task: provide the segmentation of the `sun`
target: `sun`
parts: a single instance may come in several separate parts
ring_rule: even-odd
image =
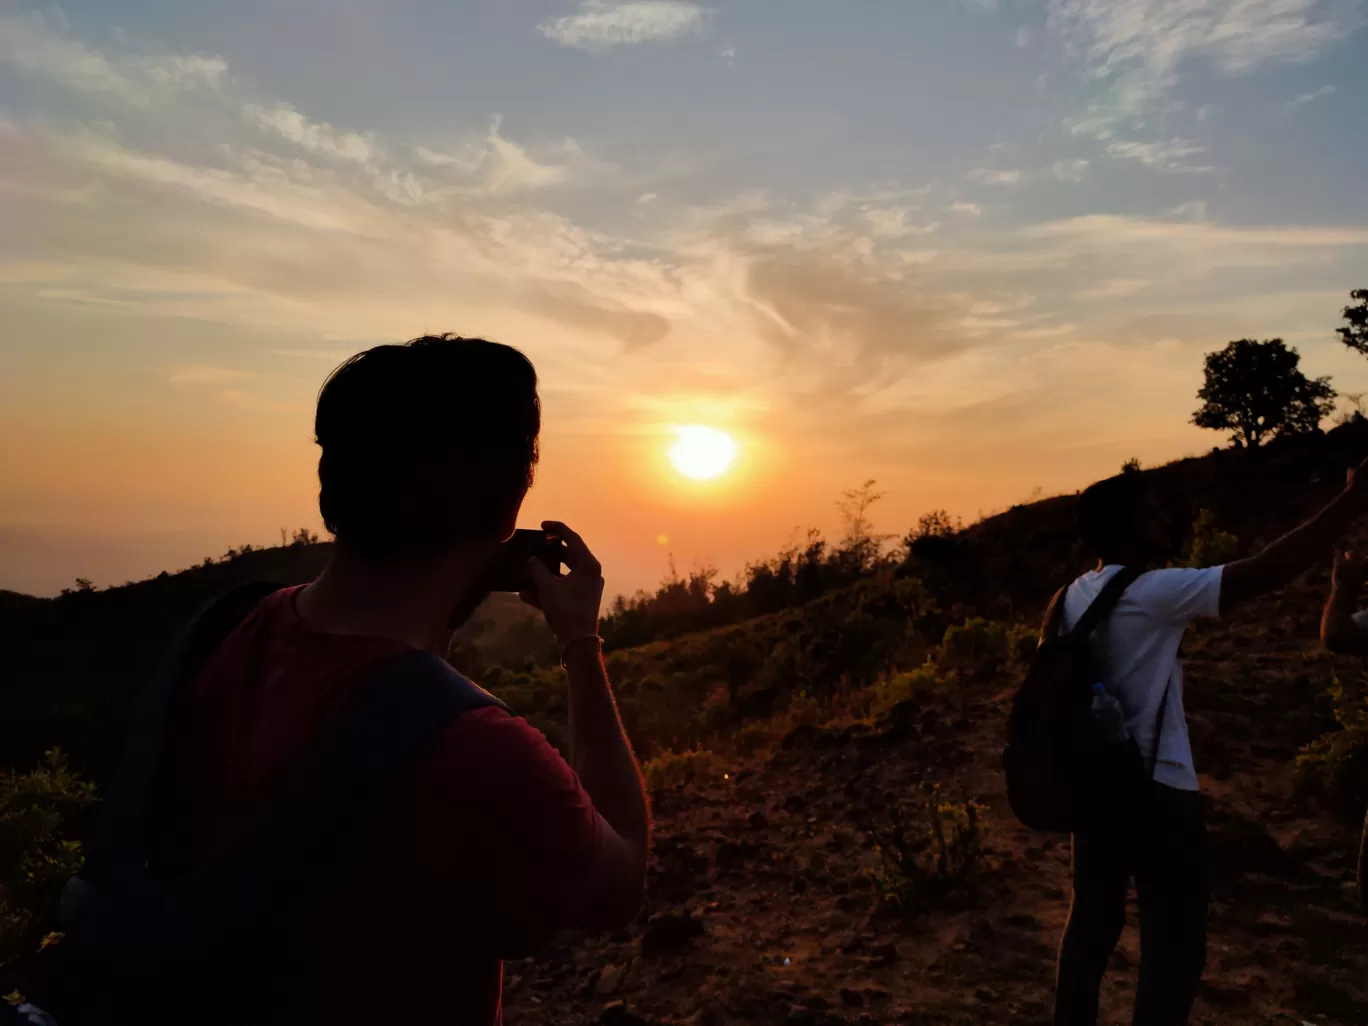
[[[728,471],[735,461],[738,449],[735,440],[727,433],[721,430],[701,425],[680,426],[677,430],[677,439],[668,452],[669,461],[679,473],[694,480],[711,480],[719,477]]]

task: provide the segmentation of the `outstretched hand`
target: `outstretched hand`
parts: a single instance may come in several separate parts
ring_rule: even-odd
[[[604,587],[601,566],[580,536],[566,525],[556,521],[547,521],[541,526],[552,536],[565,543],[564,561],[568,572],[562,575],[553,574],[539,559],[531,558],[528,568],[533,585],[519,594],[523,601],[541,610],[562,648],[576,639],[597,634],[601,601]]]
[[[1346,481],[1345,490],[1346,494],[1354,498],[1358,506],[1368,509],[1368,458],[1362,463],[1346,472]]]
[[[1365,570],[1365,566],[1362,558],[1351,551],[1343,550],[1337,550],[1333,570],[1333,585],[1338,590],[1358,591],[1362,586]]]

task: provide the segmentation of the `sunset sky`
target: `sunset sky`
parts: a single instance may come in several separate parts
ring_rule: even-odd
[[[442,330],[483,335],[522,347],[542,374],[545,458],[524,522],[553,515],[578,527],[603,559],[612,591],[652,584],[668,565],[713,564],[728,576],[813,526],[837,532],[836,497],[872,477],[884,493],[874,523],[895,534],[936,506],[968,518],[1113,473],[1130,456],[1154,464],[1225,442],[1190,425],[1204,352],[1239,337],[1283,337],[1344,392],[1368,392],[1368,365],[1332,335],[1351,287],[1368,287],[1368,4],[1351,0],[946,0],[702,3],[679,0],[237,0],[84,0],[40,7],[0,0],[0,587],[51,595],[80,575],[103,586],[186,566],[245,542],[272,543],[281,527],[318,526],[312,403],[329,369],[359,348]],[[711,483],[677,474],[666,455],[681,424],[722,429],[737,441],[735,466]]]

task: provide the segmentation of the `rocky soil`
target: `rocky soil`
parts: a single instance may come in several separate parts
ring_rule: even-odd
[[[1048,1023],[1055,949],[1068,911],[1068,839],[1031,833],[1011,819],[998,766],[1013,678],[1002,677],[968,696],[940,693],[875,724],[797,729],[775,754],[720,781],[657,797],[655,842],[647,905],[633,927],[609,938],[565,938],[537,957],[506,966],[506,1022],[516,1024],[898,1024],[933,1026]],[[1188,707],[1203,787],[1209,797],[1215,874],[1208,968],[1192,1021],[1211,1026],[1266,1024],[1353,1026],[1368,1022],[1368,931],[1351,884],[1356,831],[1293,793],[1298,748],[1333,725],[1323,695],[1333,667],[1314,642],[1318,589],[1304,586],[1224,624],[1203,625],[1188,638]],[[879,862],[865,824],[914,812],[922,784],[934,780],[951,800],[972,796],[987,806],[987,838],[993,868],[972,907],[927,912],[905,923],[879,910],[867,872]],[[1103,993],[1103,1023],[1128,1022],[1140,949],[1133,908]]]

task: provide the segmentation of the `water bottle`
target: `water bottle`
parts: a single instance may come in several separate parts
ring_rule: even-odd
[[[1124,710],[1118,700],[1107,691],[1102,683],[1096,682],[1092,688],[1091,715],[1101,728],[1107,743],[1118,744],[1126,742],[1130,736],[1126,727]]]

